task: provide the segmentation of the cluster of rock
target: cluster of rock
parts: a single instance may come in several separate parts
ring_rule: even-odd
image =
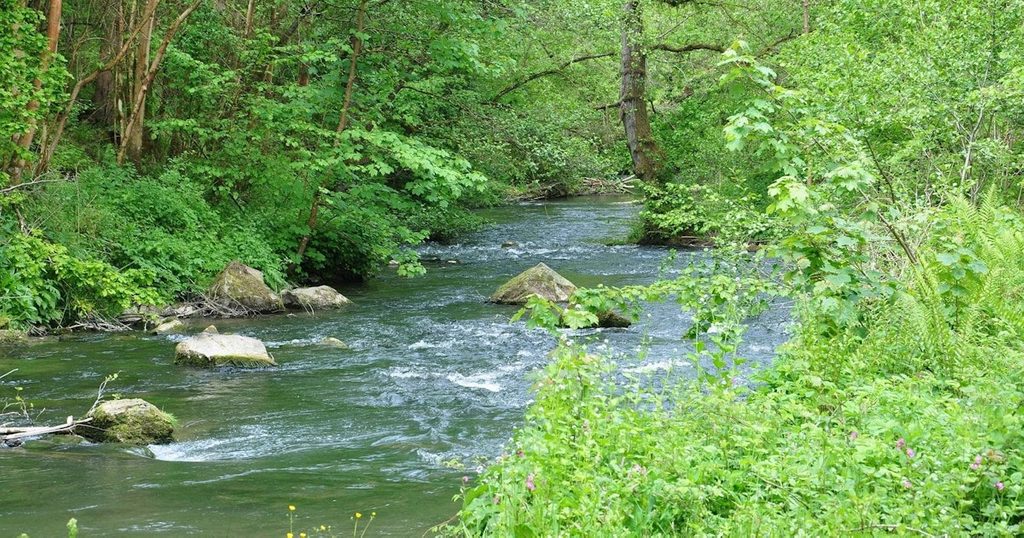
[[[209,299],[228,309],[235,309],[251,313],[266,313],[279,312],[288,308],[314,311],[344,307],[352,303],[331,286],[322,286],[287,289],[279,295],[266,285],[262,272],[234,260],[215,278],[208,292]]]
[[[534,295],[556,303],[566,304],[565,308],[572,308],[576,306],[572,300],[577,288],[573,283],[543,263],[539,264],[519,274],[500,287],[490,298],[490,302],[502,304],[523,305]],[[598,320],[594,326],[605,328],[622,328],[631,326],[631,321],[623,315],[610,310],[596,313]]]

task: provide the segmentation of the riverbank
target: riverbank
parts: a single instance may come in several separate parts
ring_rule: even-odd
[[[1019,256],[1024,219],[1013,209],[995,207],[990,200],[980,210],[960,201],[936,215],[936,227],[963,240],[962,251],[971,253],[970,281],[960,278],[956,294],[943,284],[957,278],[946,268],[959,262],[944,252],[941,237],[925,242],[918,253],[924,261],[887,283],[895,290],[891,301],[880,298],[856,303],[857,323],[837,329],[834,312],[808,295],[795,294],[798,324],[772,367],[756,375],[754,386],[734,382],[733,355],[696,382],[621,377],[621,361],[598,348],[563,343],[535,385],[535,401],[528,410],[526,423],[480,481],[463,488],[461,521],[448,531],[461,535],[553,535],[585,533],[598,522],[608,535],[870,535],[881,534],[1011,536],[1021,534],[1024,461],[1021,407],[1024,403],[1024,345],[1024,305],[1011,298],[1024,286],[1024,263]],[[714,305],[700,296],[727,298],[715,308],[725,310],[742,295],[719,293],[712,278],[681,281],[687,305]],[[728,324],[711,333],[705,353],[712,359],[731,333]],[[989,233],[992,221],[1003,226],[998,234]]]

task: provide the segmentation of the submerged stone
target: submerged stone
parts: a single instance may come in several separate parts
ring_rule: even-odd
[[[319,341],[319,345],[327,347],[331,347],[341,349],[349,349],[349,346],[343,341],[337,338],[331,337],[326,337]]]
[[[208,325],[202,332],[202,334],[219,334],[219,332],[216,326],[214,325]]]
[[[543,263],[539,264],[519,274],[498,289],[490,298],[491,302],[503,304],[525,304],[530,297],[535,295],[556,302],[566,302],[576,290],[576,286]]]
[[[202,333],[196,336],[180,342],[176,347],[176,364],[204,367],[230,366],[248,368],[257,368],[277,365],[272,356],[268,353],[264,344],[258,339],[236,335],[224,335],[208,333]]]
[[[215,279],[209,290],[209,294],[212,299],[232,308],[238,308],[257,313],[276,312],[284,309],[282,299],[265,284],[262,272],[236,261],[231,261]]]
[[[76,427],[76,432],[95,442],[114,442],[138,445],[169,443],[173,440],[174,418],[145,400],[134,398],[106,401],[101,403],[88,416],[92,418],[92,422]]]
[[[291,308],[312,309],[324,309],[339,308],[351,304],[351,301],[330,286],[319,286],[315,287],[296,288],[284,291],[282,295],[285,305]]]

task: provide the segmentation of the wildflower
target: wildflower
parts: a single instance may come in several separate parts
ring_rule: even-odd
[[[908,458],[912,458],[911,459],[915,457],[916,453],[913,449],[909,448],[906,449],[906,454]]]
[[[307,534],[305,532],[301,532],[299,535],[300,538],[307,538]]]
[[[377,514],[376,512],[372,512],[371,514],[371,518],[375,518]]]
[[[983,459],[981,455],[976,455],[975,460],[974,458],[974,463],[980,466],[980,465],[983,461]]]
[[[355,518],[357,519],[361,519],[362,518],[362,514],[360,512],[356,512],[355,514]]]
[[[499,496],[495,495],[493,498],[493,504],[497,505],[498,504],[500,503],[500,499]]]
[[[901,438],[898,439],[896,443],[896,447],[899,449],[903,449],[905,447],[906,443],[905,444],[905,439],[901,437]]]
[[[850,432],[849,437],[850,441],[854,441],[858,438],[859,434],[856,430],[854,430]]]
[[[519,449],[521,450],[517,450],[516,455],[521,458],[524,457],[524,453],[523,450]]]
[[[325,525],[321,524],[323,525],[320,525],[320,531],[325,531],[327,530]]]
[[[536,487],[534,481],[535,475],[532,473],[528,475],[528,476],[525,484],[527,489],[532,492],[536,489]]]
[[[909,479],[905,478],[902,481],[902,486],[907,489],[908,489],[912,488],[913,484],[912,483]]]
[[[297,508],[293,505],[288,505],[288,510],[291,511],[295,511],[296,509]]]
[[[288,532],[287,534],[286,532],[286,538],[294,538],[294,536],[292,532]]]
[[[464,475],[462,478],[463,485],[464,484],[468,484],[469,480],[470,480],[469,477]]]
[[[994,484],[995,489],[999,491],[1003,490],[1005,486],[1003,482],[999,481]]]
[[[970,465],[970,469],[973,470],[977,470],[980,468],[980,464],[976,462],[972,462]]]

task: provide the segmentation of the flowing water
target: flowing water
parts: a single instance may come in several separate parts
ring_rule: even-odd
[[[287,505],[295,504],[295,531],[330,525],[342,535],[351,530],[353,512],[378,514],[368,535],[417,536],[452,516],[459,506],[452,501],[464,475],[474,475],[478,458],[498,456],[529,404],[530,371],[544,364],[554,339],[508,321],[517,308],[484,303],[487,296],[511,276],[542,261],[581,286],[638,284],[654,281],[667,252],[661,248],[605,245],[625,238],[638,207],[627,199],[602,197],[513,206],[485,212],[492,225],[455,245],[432,245],[422,248],[424,259],[435,259],[425,276],[407,280],[389,273],[364,285],[341,289],[356,305],[339,312],[214,321],[220,330],[262,338],[281,366],[272,370],[201,370],[173,365],[173,349],[180,336],[95,334],[36,341],[0,351],[0,374],[16,367],[19,371],[0,382],[0,397],[19,385],[48,424],[88,410],[105,375],[121,372],[109,391],[149,400],[179,419],[175,444],[137,448],[90,444],[59,436],[27,442],[22,448],[0,449],[0,537],[26,532],[35,537],[60,536],[69,517],[77,517],[83,536],[144,535],[282,536],[289,528]],[[650,349],[644,360],[623,359],[622,369],[654,372],[671,363],[686,369],[686,346],[680,339],[691,318],[672,304],[648,306],[642,322],[629,329],[590,331],[620,352]],[[785,312],[777,309],[754,321],[743,350],[754,365],[765,363],[784,337]],[[352,348],[345,350],[314,345],[324,337],[338,337]],[[704,253],[681,253],[682,262],[699,260]],[[451,469],[450,460],[469,466],[467,470]]]

